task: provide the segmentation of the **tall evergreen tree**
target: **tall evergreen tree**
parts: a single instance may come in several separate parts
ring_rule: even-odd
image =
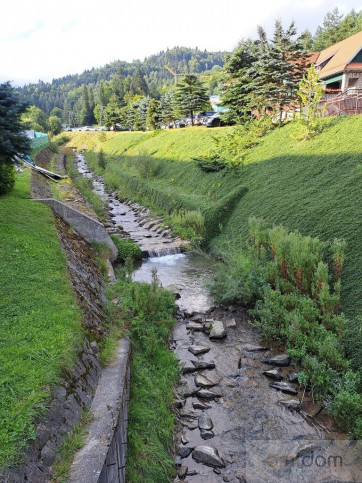
[[[178,84],[175,89],[175,93],[174,97],[175,105],[181,115],[186,115],[190,113],[191,119],[191,123],[193,126],[193,113],[197,110],[201,110],[209,99],[206,89],[196,75],[186,75]]]
[[[175,120],[174,99],[174,91],[170,89],[163,94],[161,98],[161,118],[162,122],[163,122],[169,126],[171,122]]]
[[[299,83],[302,78],[305,71],[306,63],[306,51],[303,50],[299,40],[295,41],[293,38],[296,34],[296,29],[293,21],[285,31],[281,23],[278,19],[275,23],[273,39],[269,42],[267,41],[265,31],[259,27],[259,42],[258,57],[251,67],[248,71],[251,81],[249,85],[249,104],[252,109],[257,110],[261,113],[268,109],[277,109],[281,120],[283,111],[295,101]]]
[[[248,74],[248,70],[257,59],[257,46],[255,42],[249,40],[240,42],[226,62],[224,72],[223,79],[224,90],[221,97],[222,104],[229,109],[223,116],[227,121],[237,122],[240,118],[247,110],[249,102],[248,95],[250,92],[250,77]]]
[[[327,13],[324,18],[322,26],[319,26],[317,30],[315,35],[315,39],[313,45],[314,50],[320,51],[337,42],[338,40],[338,28],[342,21],[343,15],[339,11],[337,6],[332,11]]]
[[[30,152],[30,141],[23,133],[24,126],[20,118],[27,108],[27,104],[19,100],[19,97],[11,86],[9,82],[0,84],[0,195],[10,192],[14,186],[15,180],[14,172],[13,157],[18,154],[26,154]]]
[[[148,87],[144,77],[139,67],[134,71],[134,73],[132,77],[132,88],[135,94],[138,94],[146,96],[148,95]]]
[[[87,125],[89,125],[93,123],[94,119],[93,112],[91,106],[89,93],[88,89],[86,85],[83,85],[82,90],[82,106],[80,116],[80,124]]]

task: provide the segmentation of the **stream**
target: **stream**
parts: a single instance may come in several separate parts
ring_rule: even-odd
[[[207,256],[183,251],[187,243],[172,236],[171,229],[162,226],[162,218],[153,219],[148,209],[133,203],[119,201],[116,193],[107,191],[101,178],[90,171],[82,154],[75,153],[79,172],[93,180],[94,191],[108,204],[110,218],[105,225],[110,233],[119,233],[136,241],[143,251],[144,259],[134,275],[134,281],[150,282],[154,268],[163,287],[177,293],[177,320],[170,345],[180,362],[181,376],[174,405],[177,416],[177,426],[175,457],[178,474],[176,481],[187,481],[191,483],[236,482],[339,482],[362,481],[362,473],[355,444],[336,428],[333,420],[325,410],[302,391],[293,379],[294,369],[287,360],[272,360],[275,355],[284,356],[277,347],[260,346],[260,330],[252,325],[243,307],[233,306],[228,307],[216,306],[205,286],[212,276],[214,261]],[[271,370],[274,375],[265,376],[264,372]],[[280,382],[269,377],[279,377]],[[276,383],[276,389],[270,386]]]

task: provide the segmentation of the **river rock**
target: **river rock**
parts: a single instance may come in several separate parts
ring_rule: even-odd
[[[201,414],[198,419],[198,425],[200,429],[207,430],[211,430],[213,427],[213,423],[210,417],[206,416],[205,414]]]
[[[206,440],[210,439],[214,437],[214,435],[213,431],[209,430],[200,430],[200,435],[202,439]]]
[[[202,331],[203,329],[203,325],[197,322],[195,322],[191,321],[186,324],[186,329],[196,331]]]
[[[215,368],[215,363],[212,361],[208,362],[204,361],[192,360],[191,363],[195,366],[196,370],[213,369]]]
[[[206,389],[202,389],[197,392],[197,397],[199,397],[203,399],[207,399],[211,400],[222,396]]]
[[[193,450],[193,448],[192,447],[178,446],[178,453],[182,459],[185,458],[186,458],[190,455]]]
[[[270,369],[272,370],[264,371],[263,374],[269,378],[279,381],[283,379],[283,377],[279,370],[277,369]]]
[[[297,395],[298,393],[298,392],[290,383],[284,382],[274,382],[270,387],[274,388],[288,394]]]
[[[199,402],[194,402],[196,403],[192,403],[192,405],[194,409],[198,409],[205,410],[210,408],[212,406]]]
[[[289,382],[297,382],[298,380],[298,374],[296,372],[290,371],[288,375]]]
[[[212,323],[212,328],[209,337],[211,339],[221,339],[225,337],[226,337],[226,331],[224,325],[222,321],[217,321],[217,320]]]
[[[242,348],[243,350],[249,352],[256,352],[265,351],[269,349],[268,347],[257,345],[250,344],[246,344],[242,346]]]
[[[293,399],[291,400],[281,400],[280,403],[288,409],[291,410],[299,411],[301,408],[301,402],[298,400]]]
[[[187,427],[188,429],[193,430],[197,428],[198,428],[198,424],[187,421],[181,420],[181,423],[182,425]]]
[[[181,435],[181,443],[184,445],[188,443],[189,441],[186,437],[185,435]]]
[[[197,369],[194,364],[189,363],[191,362],[185,362],[181,368],[181,372],[182,374],[186,374],[191,373],[196,371]]]
[[[189,352],[190,352],[195,355],[200,355],[204,353],[206,353],[210,351],[210,349],[211,348],[204,346],[193,345],[188,348]]]
[[[188,471],[188,467],[186,466],[181,466],[178,470],[178,476],[180,479],[184,479],[187,475]]]
[[[192,457],[196,462],[201,463],[208,466],[222,468],[226,466],[223,460],[219,455],[217,449],[211,446],[197,446],[192,453]]]
[[[217,382],[214,382],[210,380],[206,377],[202,375],[198,374],[195,377],[194,382],[195,380],[195,385],[199,387],[212,387],[218,384]]]
[[[266,359],[262,360],[262,362],[270,365],[279,366],[286,367],[284,366],[289,366],[291,361],[290,357],[286,354],[279,354]]]
[[[179,413],[181,417],[192,419],[196,419],[199,418],[200,414],[197,412],[190,410],[186,410],[182,411],[182,409]]]
[[[229,328],[236,328],[237,326],[237,324],[235,318],[233,318],[226,321],[226,326]]]

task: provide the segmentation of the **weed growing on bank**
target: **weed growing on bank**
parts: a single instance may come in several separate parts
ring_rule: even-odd
[[[223,263],[212,285],[212,293],[219,302],[231,302],[236,300],[255,308],[251,312],[259,323],[263,331],[263,337],[267,340],[274,339],[285,347],[292,360],[299,368],[298,381],[309,388],[314,396],[321,400],[328,400],[328,406],[338,422],[345,426],[353,437],[361,439],[362,417],[362,396],[358,392],[359,374],[352,371],[343,351],[343,340],[345,329],[349,322],[343,314],[339,314],[342,269],[345,257],[344,253],[346,246],[343,240],[335,239],[330,245],[315,238],[302,236],[299,232],[288,232],[283,226],[279,225],[269,228],[263,219],[251,218],[249,222],[250,233],[249,244],[237,257],[233,256],[229,263]]]
[[[173,397],[173,388],[178,381],[179,369],[175,355],[168,349],[168,340],[174,324],[174,296],[169,292],[161,288],[155,272],[151,284],[132,282],[132,269],[129,259],[125,267],[117,271],[119,278],[116,285],[112,287],[112,297],[116,297],[117,301],[112,310],[112,319],[118,321],[124,332],[129,334],[132,348],[131,365],[131,387],[128,426],[128,444],[126,474],[129,483],[150,482],[159,483],[172,481],[175,475],[174,464],[171,454],[173,442],[174,414],[171,408]]]

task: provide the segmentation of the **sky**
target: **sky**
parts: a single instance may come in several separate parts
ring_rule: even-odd
[[[140,59],[175,46],[196,47],[213,51],[232,51],[242,38],[255,38],[257,25],[263,25],[271,36],[275,18],[280,18],[285,27],[294,19],[299,33],[308,28],[313,34],[327,12],[336,7],[345,15],[353,8],[358,12],[362,7],[362,0],[343,0],[336,3],[330,0],[139,0],[64,0],[60,2],[52,0],[9,0],[2,3],[0,14],[0,82],[11,81],[13,86],[42,81],[46,82],[70,74],[74,74],[118,60],[130,61]]]

